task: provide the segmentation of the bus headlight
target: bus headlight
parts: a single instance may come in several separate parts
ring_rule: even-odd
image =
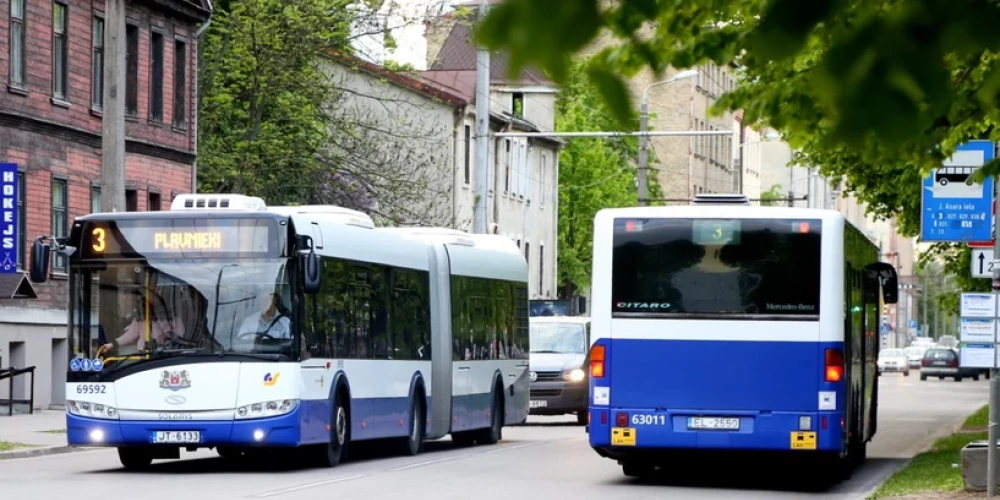
[[[67,400],[66,405],[67,410],[70,414],[78,416],[99,419],[119,420],[119,415],[117,409],[111,406],[81,401]]]
[[[565,380],[572,382],[579,382],[585,379],[585,372],[581,369],[575,369],[563,372],[562,377]]]
[[[274,417],[290,413],[296,409],[299,403],[299,399],[286,399],[280,400],[265,401],[246,405],[237,408],[235,412],[235,418],[239,420]]]

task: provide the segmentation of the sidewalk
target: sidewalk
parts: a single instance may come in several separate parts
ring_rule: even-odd
[[[68,446],[65,431],[65,410],[45,410],[29,415],[0,416],[0,460],[69,452],[74,450]]]

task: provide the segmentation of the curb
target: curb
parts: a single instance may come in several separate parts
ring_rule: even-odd
[[[0,460],[31,458],[35,457],[69,453],[81,451],[90,451],[98,448],[80,448],[68,446],[48,446],[44,447],[27,448],[4,452],[0,452]]]

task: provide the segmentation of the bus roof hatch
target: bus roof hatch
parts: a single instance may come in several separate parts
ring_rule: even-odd
[[[749,199],[746,195],[740,194],[698,194],[691,200],[691,205],[704,205],[708,204],[713,205],[750,205]]]
[[[267,207],[264,201],[258,197],[253,197],[236,194],[183,194],[176,196],[171,205],[171,211],[183,210],[214,211],[265,211]]]

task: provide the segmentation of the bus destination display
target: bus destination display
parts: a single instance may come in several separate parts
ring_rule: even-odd
[[[277,255],[279,251],[277,239],[271,237],[276,225],[274,221],[269,219],[205,220],[151,220],[93,221],[84,226],[84,243],[80,256],[85,259],[106,258],[134,258],[154,256],[161,258],[232,255],[250,256]]]

